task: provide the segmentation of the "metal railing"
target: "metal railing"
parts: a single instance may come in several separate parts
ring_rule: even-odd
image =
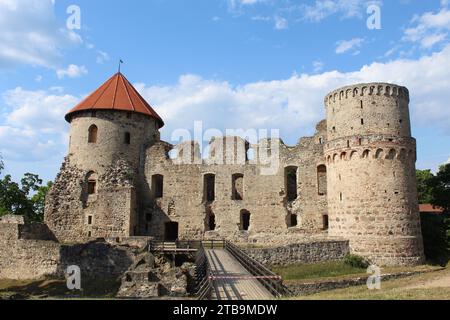
[[[275,297],[279,297],[292,294],[284,285],[281,277],[250,256],[244,251],[232,243],[226,240],[209,240],[181,241],[169,242],[154,240],[149,243],[149,250],[152,252],[158,251],[163,252],[171,252],[187,250],[196,251],[196,278],[197,282],[196,297],[201,300],[211,298],[212,290],[216,292],[216,298],[220,299],[220,295],[217,291],[217,287],[214,282],[218,279],[211,268],[206,255],[206,249],[223,249],[227,251],[257,280]]]
[[[197,252],[196,265],[196,274],[198,285],[196,291],[196,296],[198,300],[211,299],[212,291],[215,291],[216,298],[220,299],[220,295],[217,288],[214,284],[213,276],[214,276],[213,272],[209,264],[203,244],[200,241],[200,247]]]
[[[291,295],[291,293],[283,284],[282,277],[276,274],[259,262],[250,256],[241,249],[235,245],[228,241],[226,241],[226,245],[225,249],[249,271],[271,294],[278,298],[285,295]]]

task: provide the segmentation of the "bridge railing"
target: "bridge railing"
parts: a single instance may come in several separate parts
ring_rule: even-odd
[[[196,273],[198,285],[196,291],[196,296],[198,300],[211,299],[211,295],[213,290],[214,290],[218,299],[220,299],[220,295],[217,288],[214,284],[213,277],[213,272],[209,264],[203,244],[200,241],[200,246],[197,252],[196,265]]]
[[[291,294],[287,288],[283,284],[282,278],[278,275],[273,272],[262,264],[250,256],[241,249],[232,243],[226,240],[226,245],[225,249],[247,269],[270,293],[276,297],[280,297],[284,295],[289,295]]]

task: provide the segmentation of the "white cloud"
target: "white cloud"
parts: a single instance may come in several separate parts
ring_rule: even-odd
[[[79,98],[69,95],[56,95],[43,90],[35,91],[29,91],[17,86],[17,88],[6,92],[2,95],[1,113],[0,132],[0,152],[6,160],[32,162],[47,159],[64,154],[67,146],[67,125],[64,120],[65,113],[76,104]]]
[[[165,120],[166,126],[163,130],[163,138],[168,140],[173,130],[179,128],[191,129],[195,120],[203,120],[205,128],[217,128],[223,130],[227,128],[277,128],[281,130],[281,137],[288,143],[295,143],[299,137],[311,134],[315,124],[325,116],[323,102],[324,96],[330,91],[343,85],[376,81],[391,82],[406,86],[410,89],[411,99],[411,114],[414,127],[429,127],[431,123],[445,134],[450,135],[450,110],[447,106],[450,98],[450,44],[439,52],[416,59],[400,59],[384,63],[373,63],[353,72],[330,71],[317,74],[295,74],[286,79],[254,82],[239,86],[235,86],[225,81],[210,80],[194,75],[182,75],[176,84],[164,86],[149,86],[137,83],[136,87]],[[29,91],[19,87],[3,94],[3,102],[0,106],[0,152],[8,159],[27,161],[50,159],[56,154],[61,155],[67,151],[67,125],[64,120],[64,114],[80,100],[72,95],[64,94],[58,89],[47,91]]]
[[[369,4],[377,4],[381,5],[381,1],[355,0],[316,0],[313,5],[304,4],[299,7],[302,13],[303,19],[314,22],[319,22],[328,17],[332,15],[339,14],[343,18],[361,18]]]
[[[338,54],[342,54],[352,50],[355,52],[353,53],[360,53],[356,49],[360,48],[364,41],[364,39],[360,38],[353,38],[355,39],[347,40],[343,40],[336,43],[336,47],[335,52]]]
[[[85,66],[79,66],[72,64],[71,64],[65,69],[58,69],[56,72],[59,79],[62,79],[66,77],[71,78],[77,78],[82,76],[88,73],[88,72]]]
[[[105,52],[100,50],[96,53],[98,53],[98,55],[96,59],[96,61],[98,64],[102,64],[105,63],[105,62],[110,60],[110,58],[108,54]]]
[[[313,64],[313,69],[314,73],[317,73],[323,70],[324,64],[323,62],[319,61],[314,61]]]
[[[340,86],[362,82],[391,82],[407,86],[411,94],[411,112],[414,125],[427,127],[431,123],[450,135],[450,110],[447,106],[450,99],[450,45],[442,51],[416,60],[401,59],[385,63],[373,63],[363,67],[359,71],[343,73],[336,70],[319,74],[308,74],[294,75],[288,79],[250,83],[242,86],[234,86],[225,81],[209,80],[193,75],[182,75],[177,84],[172,86],[147,86],[139,83],[137,87],[164,119],[167,125],[163,132],[167,139],[175,128],[192,128],[194,120],[203,120],[206,127],[223,129],[228,128],[280,128],[283,138],[292,143],[300,136],[311,133],[315,123],[324,117],[323,98],[328,92]]]
[[[276,30],[280,30],[287,29],[288,27],[288,22],[285,18],[277,16],[276,16],[274,20],[275,20],[275,28]]]
[[[18,64],[24,64],[37,66],[54,67],[61,58],[63,49],[75,45],[79,44],[83,41],[79,35],[58,25],[54,11],[54,0],[2,0],[0,3],[0,68]]]
[[[411,21],[411,27],[405,29],[403,39],[407,41],[418,43],[424,48],[430,48],[437,44],[442,42],[447,39],[449,30],[450,32],[450,10],[444,7],[438,13],[431,12],[427,12],[419,16],[417,14]],[[445,5],[444,1],[442,4]]]

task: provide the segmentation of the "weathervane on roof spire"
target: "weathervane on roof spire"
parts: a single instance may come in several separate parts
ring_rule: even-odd
[[[119,60],[118,73],[121,73],[121,64],[123,64],[124,63],[122,59]]]

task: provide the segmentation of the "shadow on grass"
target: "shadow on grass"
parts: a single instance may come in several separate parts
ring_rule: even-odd
[[[75,290],[73,291],[68,289],[65,280],[57,279],[47,279],[24,281],[0,280],[0,299],[26,300],[27,299],[110,299],[114,298],[120,286],[120,281],[116,279],[86,279],[82,279],[82,290]]]

